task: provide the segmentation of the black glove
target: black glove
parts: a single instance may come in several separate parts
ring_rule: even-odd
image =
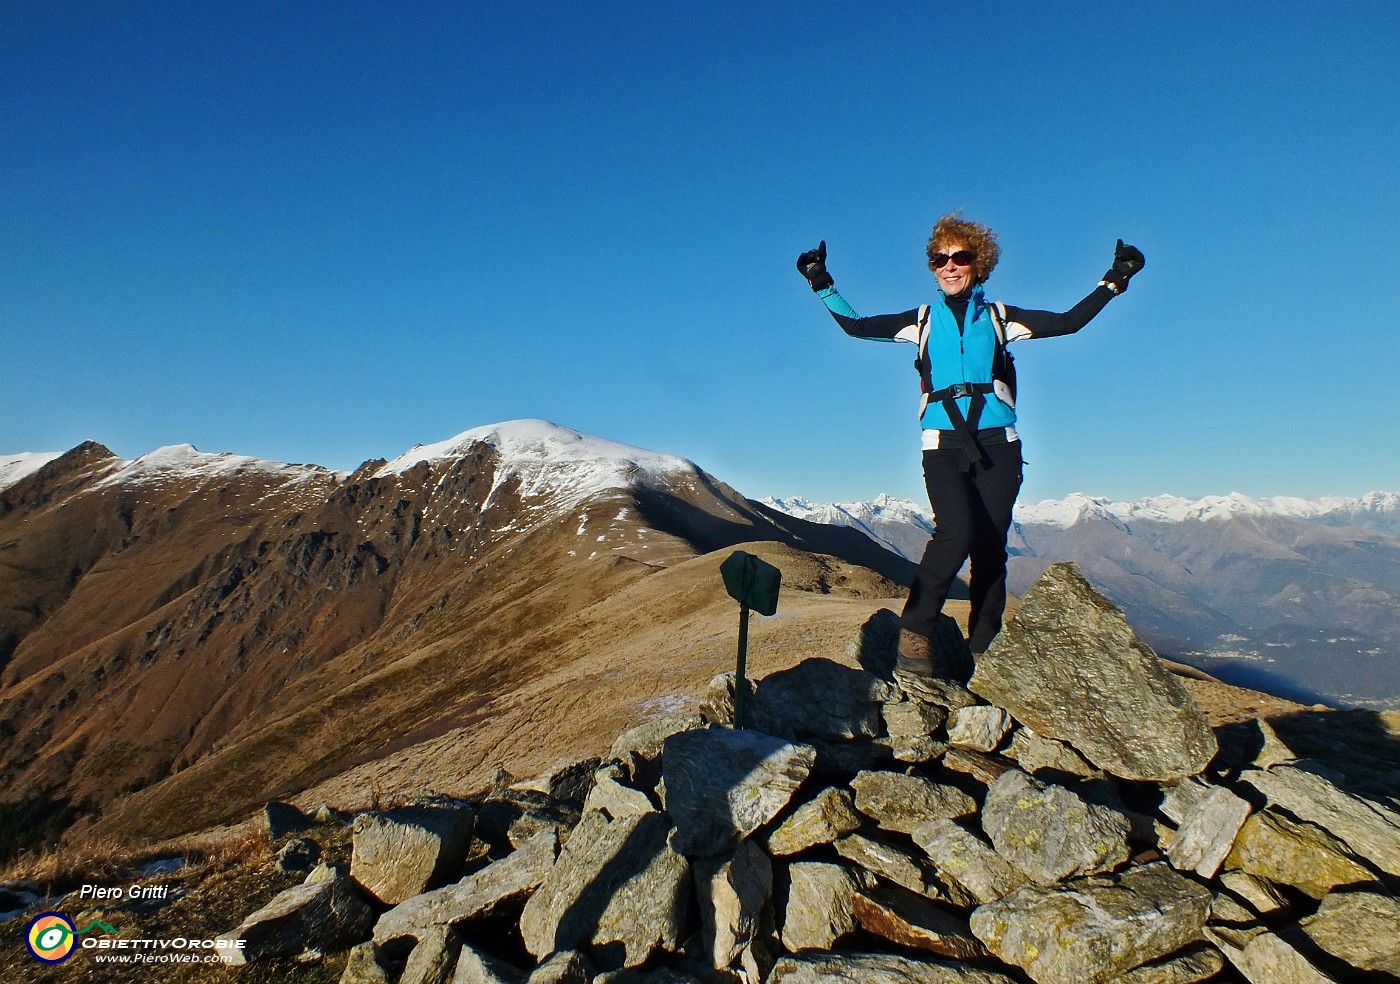
[[[807,280],[813,291],[818,291],[832,287],[834,283],[825,266],[826,252],[826,245],[824,239],[816,249],[805,251],[797,258],[797,267],[799,271]]]
[[[1127,289],[1129,279],[1145,266],[1145,258],[1142,252],[1135,247],[1126,244],[1119,238],[1116,245],[1113,264],[1100,282],[1108,286],[1117,294]]]

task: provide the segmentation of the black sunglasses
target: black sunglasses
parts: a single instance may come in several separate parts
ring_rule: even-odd
[[[939,252],[930,257],[931,268],[936,270],[947,264],[950,260],[960,266],[969,266],[973,264],[976,258],[976,254],[968,250],[959,250],[952,253]]]

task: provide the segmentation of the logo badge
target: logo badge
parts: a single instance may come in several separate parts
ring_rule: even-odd
[[[25,939],[31,955],[38,961],[49,964],[57,964],[67,959],[76,948],[76,930],[72,922],[60,912],[48,912],[37,916],[30,924]]]

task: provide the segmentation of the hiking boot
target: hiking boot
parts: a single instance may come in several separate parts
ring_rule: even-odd
[[[911,675],[930,679],[935,676],[930,638],[901,627],[898,645],[898,655],[895,669]]]
[[[937,704],[952,709],[976,704],[977,700],[958,680],[952,678],[945,667],[941,669],[935,658],[935,646],[929,638],[901,628],[899,643],[899,653],[893,675],[895,682],[907,697],[927,703]]]

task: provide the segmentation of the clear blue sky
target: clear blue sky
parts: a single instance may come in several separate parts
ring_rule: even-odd
[[[1120,236],[1145,250],[1147,270],[1079,336],[1017,345],[1028,502],[1078,491],[1124,499],[1157,493],[1347,494],[1400,489],[1400,200],[1393,178],[1400,159],[1400,4],[1206,3],[320,3],[15,0],[0,6],[0,453],[62,449],[93,438],[129,458],[169,443],[345,468],[500,419],[541,416],[602,437],[689,457],[746,494],[866,499],[882,491],[921,498],[911,348],[847,339],[793,269],[796,253],[826,238],[837,285],[862,314],[904,310],[935,295],[922,250],[934,217],[955,207],[997,229],[1004,254],[987,292],[1021,306],[1066,310],[1097,283]]]

